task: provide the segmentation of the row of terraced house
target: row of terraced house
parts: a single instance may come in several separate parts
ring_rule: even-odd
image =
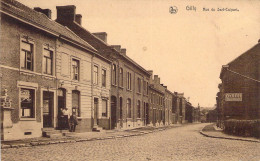
[[[196,110],[185,98],[183,93],[172,92],[160,82],[158,75],[153,75],[153,71],[145,69],[127,56],[126,50],[119,45],[108,45],[106,32],[91,33],[81,25],[82,16],[76,13],[76,7],[72,5],[68,6],[57,6],[57,20],[51,20],[51,10],[38,8],[32,9],[14,0],[1,0],[1,57],[0,66],[1,72],[0,76],[1,82],[1,140],[8,140],[28,138],[41,136],[44,129],[49,128],[58,129],[62,126],[60,118],[62,108],[68,108],[69,112],[75,111],[78,118],[78,124],[76,132],[84,132],[96,129],[125,129],[146,126],[161,126],[180,123],[199,121]]]

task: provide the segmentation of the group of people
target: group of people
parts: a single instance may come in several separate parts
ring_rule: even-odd
[[[60,118],[61,120],[60,125],[61,129],[68,130],[68,128],[70,132],[75,132],[76,127],[78,124],[77,116],[75,111],[72,112],[72,114],[71,116],[68,110],[68,108],[61,108],[61,113]]]

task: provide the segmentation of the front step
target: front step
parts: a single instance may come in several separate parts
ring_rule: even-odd
[[[43,137],[53,138],[57,138],[59,137],[66,136],[69,132],[70,134],[69,130],[56,130],[53,128],[44,128],[43,127],[42,132]]]
[[[93,132],[102,132],[103,130],[103,128],[96,126],[95,125],[92,129]]]

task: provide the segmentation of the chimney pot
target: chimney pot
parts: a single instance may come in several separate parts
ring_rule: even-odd
[[[76,13],[75,20],[80,26],[82,22],[82,15],[81,14],[77,14]]]
[[[49,9],[43,9],[39,7],[35,7],[34,10],[41,13],[45,14],[50,20],[51,18],[51,10]]]
[[[121,50],[121,45],[112,45],[110,46],[116,50],[116,51],[120,52]]]
[[[126,55],[126,49],[124,48],[122,48],[120,53],[123,55]]]
[[[94,35],[106,43],[107,43],[107,33],[105,32],[98,32],[96,33],[91,33]]]
[[[57,12],[57,20],[55,20],[59,23],[66,22],[71,22],[75,21],[75,18],[76,14],[75,16],[76,11],[76,7],[73,5],[69,5],[67,6],[56,6]]]

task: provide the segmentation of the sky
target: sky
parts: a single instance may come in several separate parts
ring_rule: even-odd
[[[52,9],[52,19],[56,20],[56,6],[72,5],[76,5],[76,13],[82,15],[82,26],[91,32],[106,32],[108,36],[108,44],[113,45],[121,45],[121,47],[127,49],[127,55],[147,70],[153,70],[154,75],[159,75],[161,81],[170,91],[183,93],[195,107],[199,104],[203,107],[213,107],[216,103],[216,95],[218,91],[218,84],[222,82],[219,78],[222,65],[225,65],[258,43],[260,36],[260,1],[256,0],[233,0],[229,1],[219,0],[206,1],[206,0],[115,0],[53,0],[49,1],[43,0],[18,0],[18,1],[32,8],[37,7]],[[170,14],[169,9],[172,5],[179,10],[174,14]],[[210,11],[203,11],[203,8],[208,8]],[[218,11],[218,9],[228,9],[225,11]],[[229,9],[236,9],[239,11],[230,11]],[[211,11],[212,7],[215,11]]]

